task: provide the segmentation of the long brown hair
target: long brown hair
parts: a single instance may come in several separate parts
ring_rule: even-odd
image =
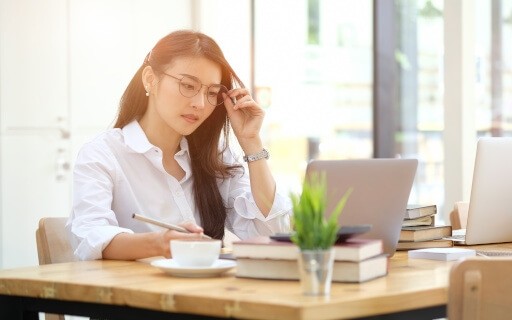
[[[234,174],[236,170],[242,167],[238,165],[232,167],[222,162],[222,153],[228,149],[229,143],[229,131],[230,127],[225,106],[221,104],[215,108],[211,115],[191,134],[187,136],[194,182],[193,187],[196,206],[200,213],[201,223],[205,233],[217,239],[223,239],[227,205],[223,201],[218,188],[217,179],[224,179]],[[148,99],[142,81],[142,71],[147,66],[151,66],[155,72],[160,72],[175,59],[179,57],[198,56],[204,57],[216,63],[221,67],[222,73],[221,83],[231,90],[233,86],[244,87],[242,82],[226,60],[221,49],[215,41],[207,35],[197,32],[185,30],[181,30],[170,33],[159,41],[146,57],[144,62],[132,78],[121,99],[118,115],[114,128],[121,128],[134,120],[140,120],[148,108]],[[224,136],[222,149],[220,145],[221,132]]]

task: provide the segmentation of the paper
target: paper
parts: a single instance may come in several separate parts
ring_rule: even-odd
[[[408,253],[409,258],[416,259],[426,259],[446,261],[451,261],[456,260],[467,257],[476,256],[476,250],[470,249],[452,247],[450,248],[427,248],[423,249],[411,250]]]

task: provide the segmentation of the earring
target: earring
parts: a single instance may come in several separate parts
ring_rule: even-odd
[[[146,97],[149,97],[150,93],[148,92],[146,92],[145,96],[146,94]]]

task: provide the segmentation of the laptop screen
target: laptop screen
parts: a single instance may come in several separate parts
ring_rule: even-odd
[[[489,243],[512,242],[512,138],[508,137],[487,137],[478,139],[471,191],[466,230],[466,244],[484,244]]]
[[[373,225],[370,231],[357,237],[383,239],[384,252],[392,256],[396,249],[405,212],[415,176],[418,163],[416,159],[362,159],[358,160],[313,160],[307,165],[306,175],[325,172],[327,180],[327,213],[332,212],[338,201],[349,188],[354,188],[339,219],[340,225],[344,226],[364,224]]]

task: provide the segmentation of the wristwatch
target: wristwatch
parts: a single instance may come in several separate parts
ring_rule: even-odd
[[[265,149],[261,149],[263,150],[255,154],[249,155],[245,155],[242,159],[246,162],[251,162],[256,161],[262,159],[269,159],[269,152]]]

